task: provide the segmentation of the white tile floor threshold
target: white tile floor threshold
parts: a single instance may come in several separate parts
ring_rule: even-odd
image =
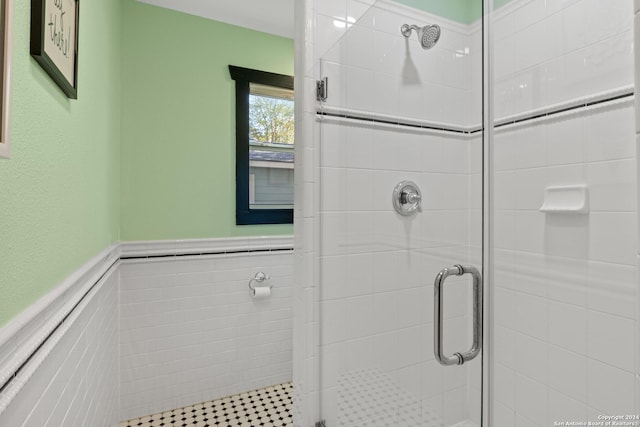
[[[229,427],[233,426],[250,427],[271,427],[292,426],[292,383],[285,383],[212,401],[197,404],[161,413],[121,422],[118,427]]]

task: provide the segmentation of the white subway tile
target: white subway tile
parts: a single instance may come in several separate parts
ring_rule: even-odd
[[[525,210],[538,210],[542,205],[544,194],[544,190],[546,186],[548,170],[542,168],[541,168],[514,171],[512,176],[515,188],[516,209]]]
[[[516,320],[517,330],[522,333],[541,340],[546,340],[548,336],[548,305],[546,299],[535,296],[522,293],[516,294]]]
[[[396,292],[373,294],[373,309],[375,313],[372,320],[372,327],[375,333],[383,333],[395,331],[399,328],[399,313],[401,309],[398,304],[398,293]]]
[[[584,121],[582,116],[559,118],[548,122],[545,126],[546,127],[545,140],[548,165],[557,165],[583,163],[585,159],[585,147],[584,140],[585,136]]]
[[[546,384],[548,383],[548,375],[550,360],[548,360],[548,347],[547,343],[527,335],[520,333],[516,333],[516,349],[515,353],[516,361],[516,368],[517,372],[537,381]]]
[[[540,427],[540,425],[523,416],[518,413],[516,413],[516,418],[515,427]]]
[[[500,326],[495,326],[495,348],[496,362],[502,363],[509,368],[515,368],[515,331],[509,328]]]
[[[519,184],[516,179],[518,172],[511,171],[507,172],[497,172],[494,179],[495,207],[498,210],[516,210],[517,200],[516,198],[518,191],[521,191]]]
[[[507,289],[515,290],[516,286],[519,281],[517,274],[516,253],[511,250],[496,249],[494,252],[494,281],[496,286],[503,287]],[[546,295],[546,289],[544,294]]]
[[[347,320],[347,309],[345,299],[339,300],[330,300],[324,301],[320,304],[321,308],[321,317],[323,320],[323,326],[321,329],[321,337],[323,346],[343,341],[347,338],[347,335],[344,326]]]
[[[495,143],[496,189],[496,244],[501,250],[496,252],[496,357],[514,381],[513,390],[501,400],[513,399],[517,414],[501,402],[495,403],[494,426],[545,425],[562,416],[585,417],[587,393],[595,400],[591,373],[587,388],[587,331],[586,308],[633,318],[633,304],[625,303],[627,272],[615,274],[607,282],[603,278],[636,250],[626,244],[609,214],[635,211],[635,195],[627,195],[633,144],[628,142],[632,109],[613,107],[557,118],[518,130],[498,131]],[[429,212],[437,207],[458,211],[469,207],[468,201],[447,200],[443,195],[470,187],[451,174],[468,175],[469,159],[460,164],[458,147],[449,146],[447,140],[417,136],[426,143],[418,148],[405,133],[374,129],[369,132],[374,145],[353,144],[349,152],[340,151],[353,168],[386,170],[368,177],[380,188],[359,201],[353,200],[348,210],[377,211],[372,224],[361,224],[363,217],[353,216],[345,228],[350,254],[368,254],[373,261],[372,288],[360,287],[358,293],[383,292],[372,306],[382,308],[386,297],[397,298],[397,309],[371,321],[383,336],[354,340],[349,363],[369,365],[375,361],[389,370],[397,363],[397,354],[388,349],[399,337],[385,328],[397,316],[399,327],[405,327],[402,348],[409,348],[425,317],[411,308],[424,298],[419,270],[437,270],[460,253],[448,244],[463,247],[470,242],[468,225],[454,237],[450,234],[460,220],[469,223],[469,215],[461,212]],[[497,77],[506,79],[497,82],[495,109],[498,117],[618,87],[630,82],[630,18],[619,13],[631,3],[627,1],[608,10],[606,2],[572,1],[556,2],[533,1],[496,24]],[[398,29],[407,17],[374,8],[367,15],[366,22],[377,27],[372,36],[365,29],[353,31],[336,50],[336,57],[368,70],[374,68],[369,55],[377,51],[379,68],[373,78],[375,91],[355,96],[364,108],[386,114],[453,122],[468,114],[470,93],[453,90],[462,85],[459,70],[471,67],[471,58],[459,59],[467,64],[460,68],[454,48],[441,44],[427,55],[410,39],[408,51]],[[591,188],[592,213],[582,218],[559,218],[537,213],[546,185],[586,184]],[[414,172],[439,172],[418,177],[425,196],[425,211],[414,220],[400,219],[388,211],[388,195],[395,182]],[[451,415],[444,392],[442,369],[432,359],[432,372],[425,376],[423,388],[438,412]],[[416,355],[430,353],[422,346],[401,357],[402,363],[415,363],[400,373],[409,388],[416,387],[410,376],[420,362]],[[424,252],[424,268],[406,257],[415,248],[435,248]],[[375,46],[366,53],[358,50],[369,36]],[[460,374],[448,372],[444,380],[459,385]],[[334,147],[330,166],[344,166]],[[610,16],[610,21],[587,25],[596,16]],[[329,295],[338,297],[340,286],[327,285]],[[452,327],[467,335],[466,324],[462,321]],[[409,159],[398,160],[397,151],[408,153]],[[370,76],[357,82],[370,84]],[[433,99],[447,100],[434,106]],[[350,47],[355,55],[344,55]],[[511,307],[501,307],[512,299]]]
[[[370,169],[373,162],[375,144],[374,133],[372,129],[369,125],[356,125],[345,127],[343,143],[346,147],[346,161],[345,166],[349,168],[366,168]]]
[[[547,419],[548,409],[547,401],[548,397],[548,387],[544,384],[528,378],[522,375],[516,374],[516,413],[541,426],[545,425]]]
[[[587,387],[588,383],[587,366],[587,357],[550,344],[549,349],[549,387],[556,392],[562,393],[565,397],[585,403],[587,400]],[[550,412],[556,412],[551,408],[554,408],[553,399],[550,399]]]
[[[0,416],[0,425],[68,425],[77,418],[87,419],[87,425],[115,424],[118,420],[118,385],[116,379],[118,374],[117,355],[117,319],[116,315],[118,302],[117,292],[119,279],[116,271],[92,292],[76,310],[77,318],[69,318],[66,322],[71,322],[71,326],[20,391],[17,397]]]
[[[464,420],[466,413],[466,401],[467,397],[465,388],[458,388],[458,389],[447,391],[444,396],[444,419],[445,425],[454,425]]]
[[[628,212],[636,210],[636,193],[635,189],[636,179],[636,174],[635,159],[621,160],[589,164],[587,167],[587,181],[589,188],[590,206],[593,211],[623,211]]]
[[[545,250],[545,214],[534,211],[517,211],[515,214],[515,249],[519,251],[538,253],[543,253]]]
[[[516,26],[523,29],[515,34],[515,43],[516,65],[516,70],[524,70],[543,63],[558,56],[562,53],[560,44],[562,23],[561,16],[557,15],[553,15],[526,28]],[[535,0],[531,3],[544,3],[544,0]]]
[[[350,321],[345,325],[346,327],[347,339],[353,339],[366,337],[371,335],[375,332],[372,324],[375,313],[373,306],[373,296],[369,295],[364,295],[350,298],[346,300],[347,306],[347,310],[350,315]]]
[[[636,317],[634,295],[637,285],[636,278],[636,268],[632,266],[628,266],[590,261],[588,265],[588,279],[589,297],[588,302],[589,308],[599,311],[615,315],[623,316],[632,319]]]
[[[465,349],[470,347],[471,324],[466,317],[455,317],[447,320],[444,325],[444,338],[443,347],[445,354],[453,354],[460,351],[460,349]],[[429,327],[426,330],[430,337],[433,332],[433,328]],[[430,343],[434,341],[425,341],[425,343]]]
[[[633,336],[635,332],[635,323],[633,320],[594,311],[590,311],[588,317],[588,328],[589,332],[588,343],[588,353],[589,357],[627,371],[634,372],[636,359]]]
[[[372,71],[377,68],[377,51],[371,48],[375,33],[374,28],[358,25],[350,27],[343,42],[345,55],[343,57],[345,64],[356,68]],[[351,86],[347,86],[348,91]]]
[[[495,314],[494,320],[495,324],[505,327],[511,327],[515,324],[516,314],[516,293],[511,290],[499,287],[496,287],[494,291],[494,300]]]
[[[365,111],[369,109],[370,101],[370,94],[374,93],[374,72],[363,69],[352,67],[347,67],[346,71],[345,88],[345,104],[347,108]]]
[[[595,212],[590,214],[590,238],[589,251],[591,260],[605,262],[629,265],[634,265],[636,248],[634,239],[630,238],[635,232],[636,221],[634,213],[603,213]]]
[[[341,39],[346,31],[346,26],[335,25],[336,17],[320,14],[316,14],[316,28],[317,34],[315,42],[316,42],[316,53],[321,57],[327,54],[332,48],[336,48],[336,42]]]
[[[587,326],[587,310],[582,307],[551,301],[549,303],[549,342],[570,351],[585,355],[587,354],[587,338],[590,331]]]
[[[555,422],[560,423],[565,422],[568,420],[588,420],[587,415],[587,406],[583,403],[569,397],[550,388],[549,393],[549,414],[548,425],[554,425]]]
[[[493,413],[494,415],[493,420],[495,427],[508,427],[515,426],[515,413],[513,409],[508,407],[504,405],[499,402],[494,402],[492,408],[493,406]]]
[[[346,88],[347,82],[346,77],[347,71],[347,67],[341,63],[327,60],[323,60],[321,63],[321,73],[323,78],[326,77],[331,82],[330,85],[331,96],[328,97],[326,103],[329,106],[344,106],[346,102]]]
[[[347,0],[326,0],[324,1],[316,2],[316,12],[319,14],[328,16],[333,17],[337,19],[346,19],[347,13]]]
[[[327,388],[337,387],[339,376],[343,373],[347,346],[345,343],[331,343],[322,341],[324,342],[320,349],[321,363],[321,371],[323,386]]]
[[[547,256],[546,260],[548,271],[548,297],[554,300],[584,307],[588,306],[587,305],[588,284],[587,279],[587,264],[586,257],[567,258],[552,256]]]
[[[594,360],[589,360],[588,365],[588,405],[597,410],[609,415],[614,414],[626,414],[630,409],[634,407],[635,392],[634,375],[630,373]]]
[[[497,362],[494,366],[494,382],[495,398],[499,403],[507,408],[514,409],[515,407],[515,371]]]
[[[519,169],[539,167],[548,165],[545,144],[547,137],[547,133],[546,126],[535,125],[525,126],[515,131],[514,139],[518,142],[516,144],[517,148],[516,165]]]
[[[399,109],[400,107],[400,100],[398,96],[398,89],[400,85],[400,77],[397,75],[379,71],[374,72],[374,88],[376,95],[371,101],[370,108],[375,112],[388,114],[394,116],[400,115]],[[389,63],[394,60],[390,57],[388,60]],[[387,59],[383,58],[382,62],[386,63]]]
[[[344,193],[344,201],[341,205],[349,211],[368,211],[373,210],[374,206],[374,172],[364,170],[348,169],[346,172],[346,180],[344,176],[341,182],[337,183],[327,183],[326,186],[337,193]]]
[[[123,283],[120,333],[123,339],[120,351],[122,409],[119,417],[126,419],[183,405],[290,380],[292,351],[291,336],[292,266],[293,254],[269,254],[240,257],[190,259],[186,265],[178,260],[155,262],[159,272],[172,270],[166,264],[179,263],[173,271],[195,271],[195,273],[173,274],[170,279],[161,283],[162,287],[137,287],[137,292],[148,292],[150,299],[137,299],[132,303],[126,298],[137,295],[124,287],[135,284],[132,278]],[[260,270],[271,276],[272,298],[264,301],[253,301],[246,287],[248,280]]]
[[[494,32],[494,40],[498,41],[508,37],[512,36],[515,31],[515,25],[514,16],[513,12],[508,14],[504,14],[500,16],[493,15],[493,19],[492,23]]]
[[[605,109],[595,111],[586,116],[585,125],[587,138],[586,141],[587,145],[586,156],[588,161],[598,161],[618,159],[629,159],[635,157],[635,148],[633,143],[633,139],[635,134],[634,119],[634,112],[631,104],[625,104],[609,107]]]
[[[432,321],[433,315],[433,291],[432,287],[419,287],[421,288],[406,289],[398,292],[397,308],[398,312],[398,327],[402,328],[414,326],[418,325],[424,322]]]
[[[515,70],[515,39],[511,37],[499,39],[497,34],[494,50],[494,78],[497,80],[502,80],[514,74]]]
[[[371,27],[374,27],[371,16],[373,15],[371,12],[371,6],[375,3],[374,0],[347,0],[347,16],[355,21],[359,25],[363,25]]]
[[[513,289],[524,295],[520,298],[525,298],[525,295],[534,295],[538,297],[546,297],[549,291],[547,276],[548,267],[546,263],[547,260],[545,256],[540,254],[523,252],[515,252],[514,263],[513,267],[515,274],[513,278]]]
[[[532,0],[525,3],[513,12],[514,22],[514,26],[519,30],[525,29],[527,27],[544,19],[547,15],[546,4],[546,0]]]

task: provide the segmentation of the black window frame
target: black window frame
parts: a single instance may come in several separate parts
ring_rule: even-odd
[[[277,224],[293,224],[293,208],[281,209],[250,209],[249,196],[249,106],[250,84],[252,83],[294,90],[294,80],[293,76],[286,75],[229,65],[229,70],[231,77],[235,82],[236,128],[236,225]]]

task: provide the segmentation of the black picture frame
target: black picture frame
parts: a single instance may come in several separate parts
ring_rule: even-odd
[[[78,39],[79,17],[79,0],[31,0],[31,28],[30,51],[31,55],[49,75],[69,99],[77,99],[78,85]],[[70,20],[64,21],[65,15],[69,16],[72,11],[75,16]],[[68,69],[72,69],[72,76],[70,79]],[[62,69],[67,71],[66,76]]]
[[[229,65],[230,76],[235,82],[236,108],[236,225],[273,224],[293,224],[293,208],[285,209],[250,209],[249,179],[249,105],[250,83],[255,83],[294,90],[294,80],[292,76],[273,73]]]
[[[0,158],[10,158],[10,127],[11,85],[10,80],[12,40],[12,20],[13,0],[0,0],[0,68],[1,72],[0,77]]]

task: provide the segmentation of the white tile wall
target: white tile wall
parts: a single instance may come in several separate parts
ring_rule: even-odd
[[[504,117],[595,94],[633,85],[633,2],[629,0],[606,2],[599,0],[548,1],[542,0],[515,0],[507,6],[500,9],[495,13],[492,23],[495,29],[495,57],[494,62],[495,82],[495,116],[498,120]]]
[[[633,133],[633,110],[628,101],[618,105],[499,131],[495,140],[495,276],[498,317],[495,326],[496,396],[492,406],[494,426],[544,426],[557,419],[593,419],[604,411],[636,412],[640,393],[640,338],[633,340],[633,354],[613,357],[599,347],[621,344],[629,352],[629,329],[637,318],[638,298],[633,238],[636,228],[636,172]],[[401,264],[407,253],[418,252],[423,269],[431,269],[456,257],[456,248],[440,247],[456,224],[452,214],[466,208],[449,199],[449,211],[423,213],[429,224],[413,221],[399,227],[384,209],[384,190],[362,190],[362,200],[351,199],[351,183],[373,182],[380,189],[402,176],[418,180],[428,178],[444,182],[462,171],[454,169],[431,170],[439,165],[441,149],[455,146],[431,140],[426,152],[411,146],[411,137],[365,126],[334,127],[323,122],[321,134],[313,121],[314,104],[309,102],[305,126],[314,130],[307,143],[316,151],[316,176],[306,182],[306,205],[299,213],[314,225],[305,227],[304,251],[320,257],[320,265],[306,263],[314,271],[307,283],[314,294],[321,270],[323,320],[329,312],[335,321],[323,323],[321,354],[324,409],[338,404],[337,378],[361,359],[388,370],[408,390],[427,397],[424,406],[446,409],[456,393],[441,394],[446,380],[434,360],[407,360],[418,363],[393,372],[395,354],[380,350],[371,361],[371,350],[399,344],[400,335],[424,325],[422,315],[411,311],[420,292],[411,270],[391,283],[385,272]],[[498,11],[493,22],[496,45],[494,109],[498,119],[633,85],[631,1],[609,2],[586,0],[551,2],[540,0],[515,1]],[[410,42],[407,50],[397,50],[404,42],[395,30],[406,18],[392,15],[380,1],[364,15],[357,30],[336,32],[323,27],[333,25],[331,19],[308,20],[314,24],[307,27],[313,54],[306,54],[305,76],[313,80],[329,74],[333,90],[328,106],[365,110],[372,114],[471,125],[481,122],[473,106],[480,102],[480,78],[472,70],[480,64],[478,28],[471,28],[460,46],[469,47],[469,56],[452,59],[444,53],[457,52],[456,44],[443,43],[425,55]],[[588,183],[592,200],[592,213],[582,218],[548,218],[537,212],[545,185]],[[337,325],[353,313],[348,307],[373,305],[375,295],[383,295],[399,306],[385,313],[386,322],[361,322],[354,332]],[[478,216],[473,209],[465,214],[469,227],[451,241],[477,244]],[[467,208],[481,208],[470,188],[478,188],[478,170],[472,169],[479,150],[472,158],[467,193],[473,197]],[[402,380],[412,369],[425,377],[422,389]],[[326,18],[342,6],[345,0],[318,4]],[[443,103],[437,111],[420,102],[426,95]],[[397,146],[406,147],[412,155],[398,163]],[[315,1],[307,0],[306,16],[316,17]],[[419,348],[406,348],[419,358],[429,353]],[[315,362],[318,352],[307,340],[307,349]],[[435,188],[426,200],[443,200]],[[605,335],[604,326],[616,327],[617,333]],[[399,326],[395,333],[387,327],[390,321]],[[458,77],[467,67],[465,83]],[[322,71],[314,62],[322,57]],[[312,377],[314,364],[304,374]],[[461,186],[450,181],[445,188]],[[322,240],[319,235],[318,223],[322,223]],[[428,226],[442,220],[442,227]],[[610,386],[610,394],[599,392]]]
[[[481,75],[480,32],[469,27],[422,12],[403,7],[395,3],[382,1],[373,6],[347,32],[339,31],[342,38],[329,49],[322,49],[320,74],[329,78],[331,94],[324,107],[338,107],[412,120],[418,120],[464,127],[479,126],[481,102],[479,95],[478,81],[471,78],[472,74]],[[402,24],[415,22],[438,22],[442,28],[443,36],[435,47],[427,51],[422,49],[415,34],[407,39],[399,32]],[[332,27],[331,19],[319,14],[318,28]],[[328,34],[321,34],[320,39],[334,39]]]
[[[164,411],[191,403],[209,400],[292,380],[292,311],[293,257],[290,252],[267,253],[124,261],[121,266],[120,321],[120,419],[128,419]],[[270,299],[253,300],[247,284],[259,270],[269,275],[273,289]]]
[[[496,188],[494,193],[496,208],[495,324],[496,342],[494,387],[497,401],[493,406],[516,416],[516,422],[534,426],[546,426],[562,420],[590,420],[593,413],[635,413],[637,398],[634,382],[637,356],[634,335],[636,316],[635,230],[636,226],[636,167],[633,136],[633,101],[624,102],[525,125],[497,129],[495,141]],[[589,215],[556,216],[539,212],[545,187],[565,184],[588,184],[591,207]],[[494,427],[513,426],[513,419],[502,412],[494,420]]]
[[[118,295],[119,277],[114,267],[101,281],[75,310],[73,315],[66,321],[69,328],[17,395],[10,405],[0,414],[0,425],[7,426],[55,427],[60,426],[100,426],[107,427],[115,424],[118,420],[118,396],[119,392],[118,375]]]
[[[356,123],[342,120],[324,119],[321,125],[321,149],[323,153],[320,170],[321,191],[319,216],[322,229],[320,267],[321,330],[320,367],[323,398],[336,403],[323,405],[323,415],[329,424],[340,423],[339,395],[345,392],[339,384],[357,370],[368,369],[382,373],[423,406],[423,416],[434,414],[452,425],[469,417],[468,399],[479,399],[479,394],[469,398],[468,379],[468,366],[444,368],[433,359],[433,278],[443,267],[470,261],[469,196],[470,177],[469,170],[471,138],[447,136],[399,127]],[[447,283],[445,349],[449,353],[468,347],[468,281],[449,279]],[[392,210],[390,199],[393,188],[403,179],[414,180],[424,193],[423,211],[414,217],[401,217]],[[367,406],[365,400],[357,402],[361,406]],[[363,400],[368,393],[361,389]]]
[[[311,332],[318,321],[317,300],[322,323],[319,349],[314,346],[313,333],[296,335],[294,348],[304,345],[308,352],[307,369],[293,370],[296,388],[309,387],[302,391],[308,407],[317,407],[318,397],[313,388],[314,376],[320,371],[322,414],[299,413],[294,425],[309,426],[322,417],[335,424],[339,417],[338,383],[358,369],[371,368],[388,376],[398,388],[422,403],[424,420],[429,413],[452,424],[479,413],[478,384],[472,393],[467,387],[468,367],[442,368],[433,358],[433,286],[426,286],[440,269],[457,262],[468,262],[471,224],[478,233],[477,223],[469,214],[471,180],[470,175],[470,145],[475,139],[407,131],[401,128],[352,124],[344,126],[330,120],[320,123],[306,121],[298,126],[315,127],[315,139],[303,141],[321,154],[315,158],[317,175],[304,174],[304,199],[299,216],[315,225],[296,228],[296,239],[302,241],[297,264],[303,266],[306,291],[317,303],[305,303],[302,294],[296,306]],[[309,2],[300,15],[318,13],[309,34],[317,30],[314,60],[324,58],[320,69],[315,61],[304,60],[306,77],[312,81],[328,75],[330,96],[325,107],[346,108],[390,117],[398,116],[418,122],[444,123],[462,128],[479,123],[480,114],[468,105],[470,96],[477,100],[475,110],[480,109],[479,81],[472,81],[469,71],[472,61],[480,74],[479,40],[469,40],[467,28],[450,22],[440,22],[447,34],[432,51],[422,51],[414,37],[407,40],[398,32],[403,22],[434,21],[431,15],[418,16],[402,8],[390,8],[390,2],[379,2],[361,16],[354,16],[354,25],[345,33],[329,26],[354,2],[337,1]],[[468,283],[451,281],[447,301],[447,337],[446,350],[450,352],[468,346],[466,305]],[[394,186],[404,178],[416,181],[424,192],[424,211],[415,219],[401,219],[391,210],[390,195]],[[304,102],[306,118],[314,118],[316,106],[313,102]],[[297,50],[298,58],[309,54],[308,44],[305,51]],[[482,150],[475,150],[476,162]],[[474,199],[476,210],[481,205]]]
[[[640,269],[640,255],[636,258],[636,276],[635,287],[630,287],[627,293],[630,300],[633,293],[633,288],[635,288],[636,299],[635,316],[636,323],[635,324],[636,338],[635,342],[636,362],[635,368],[636,378],[635,390],[636,396],[636,412],[640,412],[640,374],[640,274],[637,274]],[[640,0],[634,0],[634,7],[635,15],[634,22],[635,80],[635,88],[640,87]],[[640,147],[637,141],[640,133],[640,102],[638,97],[636,96],[635,110],[636,148],[636,165],[640,157]],[[640,254],[640,233],[636,233],[636,251]],[[637,201],[640,200],[640,187],[636,187],[636,191]],[[631,305],[627,302],[626,306],[627,312],[633,313]],[[639,174],[640,169],[638,167],[635,172]],[[640,221],[640,214],[635,220]],[[640,178],[636,178],[636,182],[640,182]],[[640,225],[636,225],[638,231],[640,229]]]
[[[314,208],[318,196],[316,175],[318,175],[316,164],[319,159],[316,143],[318,132],[315,122],[314,102],[315,98],[314,82],[319,79],[316,52],[316,22],[321,20],[316,19],[315,0],[294,1],[296,28],[296,50],[295,61],[296,89],[296,116],[305,118],[296,122],[296,135],[303,135],[296,145],[295,169],[303,172],[295,174],[294,239],[294,277],[296,285],[293,290],[293,420],[295,426],[310,426],[320,419],[319,412],[317,350],[318,331],[317,314],[314,304],[317,299],[313,294],[317,287],[316,254],[318,242],[316,215]],[[335,2],[338,11],[343,9],[340,2]]]

